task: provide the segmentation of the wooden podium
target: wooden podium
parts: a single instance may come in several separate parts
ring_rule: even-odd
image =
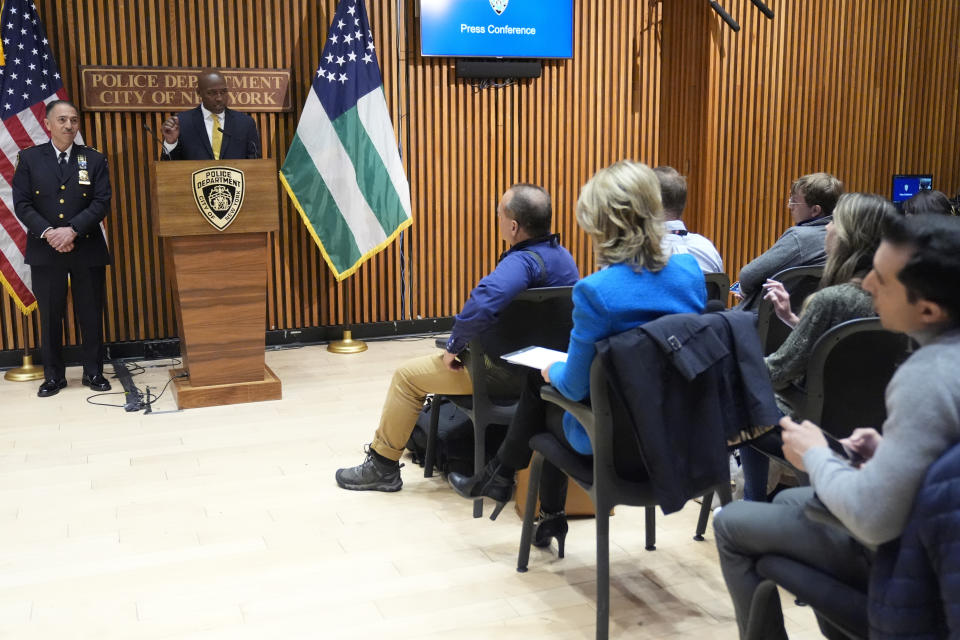
[[[183,365],[182,369],[172,369],[174,395],[179,409],[281,399],[281,382],[265,363],[266,285],[268,262],[268,232],[278,230],[277,168],[273,159],[254,160],[170,161],[152,163],[150,174],[153,199],[152,215],[155,232],[162,240],[165,268],[173,289]]]

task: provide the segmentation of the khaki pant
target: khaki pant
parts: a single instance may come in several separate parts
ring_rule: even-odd
[[[380,423],[371,445],[373,450],[388,459],[399,460],[414,428],[427,394],[472,395],[472,382],[466,370],[450,371],[443,363],[441,351],[436,354],[408,360],[395,371],[382,411]]]

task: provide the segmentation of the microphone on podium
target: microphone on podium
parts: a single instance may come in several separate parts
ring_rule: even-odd
[[[172,160],[172,159],[169,153],[165,148],[163,139],[156,135],[152,128],[145,122],[143,125],[144,130],[150,134],[150,136],[160,144],[161,154],[161,158],[165,156],[168,160]]]

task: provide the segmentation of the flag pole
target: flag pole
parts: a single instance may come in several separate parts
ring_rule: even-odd
[[[334,341],[328,344],[327,350],[332,353],[345,354],[359,353],[367,350],[368,346],[364,341],[353,340],[351,329],[344,328],[342,340]],[[352,317],[352,295],[346,292],[344,296],[345,304],[345,327],[350,327]],[[341,280],[337,285],[341,288],[341,292],[345,292],[346,288]]]
[[[44,372],[43,367],[33,364],[32,355],[30,354],[28,326],[26,314],[22,314],[22,327],[24,339],[24,353],[21,367],[13,369],[7,371],[4,377],[5,380],[16,382],[23,382],[37,380],[44,377]]]

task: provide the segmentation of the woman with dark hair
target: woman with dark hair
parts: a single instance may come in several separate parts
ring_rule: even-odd
[[[596,352],[595,342],[670,313],[701,313],[706,303],[705,277],[691,254],[667,255],[662,249],[664,229],[659,181],[653,171],[644,164],[623,160],[598,171],[582,189],[576,208],[577,222],[590,237],[601,270],[580,280],[573,288],[573,324],[566,362],[557,362],[529,377],[503,444],[480,476],[469,477],[451,472],[448,482],[465,498],[489,497],[498,503],[490,518],[495,518],[512,495],[515,471],[528,466],[532,453],[527,442],[536,433],[549,432],[579,455],[592,454],[590,441],[583,427],[570,415],[540,399],[539,389],[545,379],[571,400],[579,401],[589,396],[589,371]],[[567,525],[564,508],[567,477],[551,464],[545,462],[540,489],[541,516],[535,527],[533,545],[545,547],[556,537],[561,558]]]
[[[909,216],[929,213],[947,215],[956,215],[956,211],[954,205],[945,194],[937,190],[921,190],[909,199],[903,202],[903,210],[904,214]]]

